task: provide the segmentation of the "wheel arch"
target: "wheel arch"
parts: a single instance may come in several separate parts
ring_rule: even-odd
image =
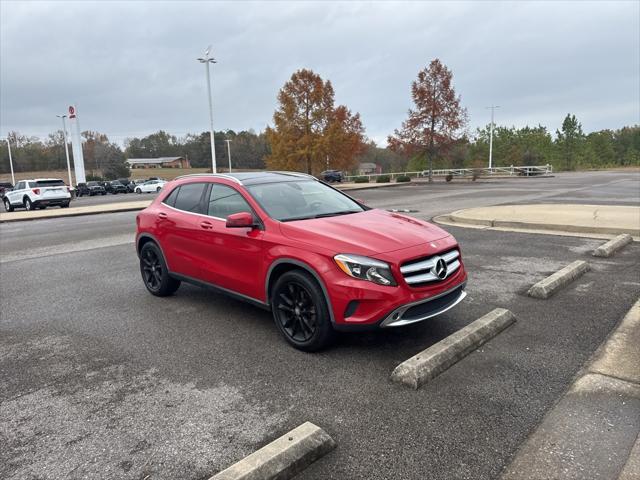
[[[280,258],[271,264],[267,273],[265,288],[266,302],[270,307],[271,293],[272,289],[278,278],[288,271],[297,270],[302,270],[313,276],[321,288],[329,311],[331,323],[335,324],[334,314],[332,304],[325,283],[315,269],[305,262],[291,258]]]
[[[136,251],[139,257],[142,247],[147,243],[151,242],[157,245],[161,252],[166,262],[168,262],[167,258],[160,243],[155,236],[149,233],[143,233],[138,236],[136,243]]]

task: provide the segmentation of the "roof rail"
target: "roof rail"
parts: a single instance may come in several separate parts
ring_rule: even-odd
[[[175,180],[182,179],[182,178],[199,177],[212,177],[210,176],[225,178],[233,181],[241,185],[241,181],[235,177],[234,177],[230,175],[223,174],[205,173],[198,173],[196,174],[188,174],[179,176],[173,179]]]
[[[275,173],[300,177],[305,177],[310,178],[317,181],[317,178],[312,175],[306,173],[287,171],[271,171],[271,173]]]

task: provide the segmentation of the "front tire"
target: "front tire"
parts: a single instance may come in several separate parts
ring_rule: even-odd
[[[137,194],[141,194],[142,192],[140,188],[136,188],[135,191]]]
[[[271,300],[272,311],[276,325],[287,341],[295,348],[303,351],[312,352],[322,349],[332,341],[334,333],[331,323],[329,309],[322,290],[316,280],[308,273],[301,270],[293,270],[282,275],[277,281],[273,289]]]
[[[5,198],[3,203],[4,203],[5,210],[8,212],[12,212],[14,211],[14,207],[11,205],[10,201],[6,198]]]
[[[161,190],[161,187],[157,187],[156,191],[158,194]]]
[[[171,277],[167,267],[166,262],[160,249],[154,242],[147,242],[142,248],[140,252],[140,267],[142,278],[146,288],[153,295],[162,297],[172,295],[179,287],[181,282]]]
[[[25,197],[23,202],[24,204],[24,208],[29,211],[30,211],[34,210],[34,206],[30,199],[27,197]]]

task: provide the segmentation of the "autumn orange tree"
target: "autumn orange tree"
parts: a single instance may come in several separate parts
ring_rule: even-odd
[[[429,169],[429,181],[432,182],[433,159],[442,155],[454,145],[467,124],[467,112],[460,104],[460,97],[456,95],[455,91],[452,85],[452,72],[438,59],[434,59],[429,65],[418,73],[417,79],[412,83],[411,94],[415,107],[408,112],[408,118],[404,121],[400,130],[395,130],[393,135],[388,137],[388,142],[391,149],[397,152],[407,155],[424,155],[428,161]]]
[[[356,158],[364,149],[364,130],[358,113],[354,114],[344,106],[334,107],[334,91],[330,81],[323,81],[319,75],[310,70],[304,69],[295,72],[278,93],[278,107],[273,117],[274,127],[267,127],[266,133],[272,152],[266,159],[268,169],[302,171],[312,174],[317,174],[328,166],[333,169],[348,170],[353,166]]]

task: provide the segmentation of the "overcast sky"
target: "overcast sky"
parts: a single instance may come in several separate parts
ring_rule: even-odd
[[[489,122],[488,104],[499,104],[495,123],[506,125],[544,125],[554,132],[568,111],[577,115],[586,132],[640,123],[640,2],[413,2],[344,3],[340,2],[229,2],[184,1],[20,2],[0,0],[0,135],[12,130],[41,137],[60,127],[56,116],[75,102],[82,129],[99,130],[120,143],[128,136],[140,136],[162,129],[177,135],[207,130],[208,119],[204,68],[196,59],[210,43],[218,62],[213,69],[214,121],[216,129],[262,129],[271,122],[278,90],[297,68],[310,68],[333,82],[337,101],[360,113],[368,136],[384,146],[386,136],[401,124],[410,105],[409,87],[419,71],[437,56],[453,71],[455,87],[469,113],[470,131]]]

